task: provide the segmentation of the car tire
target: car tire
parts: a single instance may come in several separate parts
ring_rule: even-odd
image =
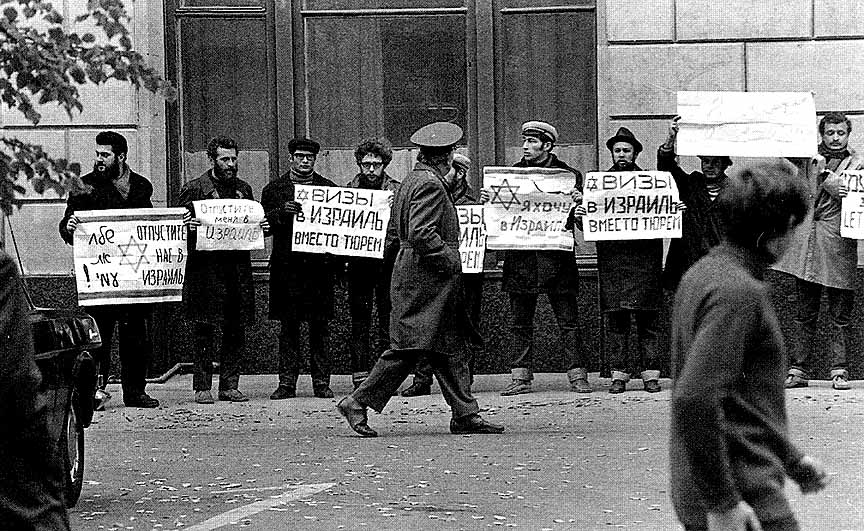
[[[65,500],[67,508],[74,507],[81,495],[83,485],[85,448],[84,429],[75,406],[78,390],[73,390],[72,397],[66,416],[62,437],[61,448],[64,458],[65,486]]]

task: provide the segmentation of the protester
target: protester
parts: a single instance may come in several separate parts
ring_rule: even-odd
[[[553,251],[511,250],[504,253],[502,289],[508,293],[510,301],[511,325],[510,360],[512,381],[501,393],[502,397],[532,392],[534,353],[534,321],[539,293],[546,293],[558,324],[560,340],[565,352],[565,362],[571,390],[587,394],[593,390],[587,378],[588,359],[585,352],[581,335],[577,329],[579,277],[574,251]],[[529,121],[522,124],[523,156],[514,167],[557,168],[571,172],[575,178],[572,199],[575,204],[581,204],[583,179],[582,174],[551,153],[558,139],[557,129],[550,124],[540,121]],[[488,200],[490,193],[484,189],[481,196],[484,202]],[[565,228],[570,231],[575,226],[570,218]]]
[[[262,193],[262,203],[273,235],[273,249],[270,259],[270,299],[269,318],[280,321],[279,352],[279,385],[269,398],[276,400],[296,397],[296,385],[300,368],[299,338],[301,321],[308,322],[310,368],[314,396],[321,398],[330,398],[334,396],[330,388],[331,366],[329,347],[329,320],[333,315],[334,293],[334,259],[331,255],[296,252],[292,250],[293,223],[296,216],[301,213],[301,206],[295,199],[295,185],[337,186],[313,170],[320,147],[317,141],[298,137],[289,142],[288,149],[291,154],[291,166],[289,171],[265,187]]]
[[[684,273],[713,247],[719,243],[721,236],[718,216],[715,200],[727,182],[726,170],[733,164],[729,156],[699,156],[701,172],[695,171],[688,174],[678,164],[675,152],[675,144],[680,116],[676,116],[670,124],[667,138],[657,151],[657,170],[670,172],[674,179],[678,188],[680,198],[685,207],[682,217],[682,238],[671,239],[663,273],[663,283],[665,288],[674,291]]]
[[[197,229],[201,221],[192,217],[187,223],[189,228],[188,255],[183,291],[183,301],[187,318],[193,321],[193,350],[195,355],[193,381],[196,402],[200,404],[213,404],[211,390],[216,327],[221,327],[222,337],[220,353],[219,400],[243,402],[249,399],[237,389],[245,355],[246,327],[253,323],[255,315],[254,285],[252,279],[250,252],[241,250],[196,251]],[[210,140],[206,151],[213,167],[197,178],[186,183],[180,192],[179,205],[186,208],[194,216],[193,201],[212,199],[254,199],[250,185],[237,177],[238,144],[231,137],[219,136]],[[270,228],[265,219],[260,225],[266,233]]]
[[[600,293],[600,307],[605,316],[606,330],[607,359],[612,371],[612,380],[609,393],[624,393],[633,367],[628,355],[631,319],[635,320],[637,348],[642,369],[641,376],[646,392],[659,392],[660,361],[657,350],[657,326],[658,304],[662,299],[660,285],[662,269],[663,246],[661,239],[601,241],[596,242]],[[609,171],[641,171],[636,160],[643,147],[628,128],[622,126],[614,136],[607,140],[606,145],[612,154],[613,164]]]
[[[463,273],[463,279],[465,298],[465,303],[472,326],[479,331],[482,299],[483,273]],[[455,205],[461,205],[478,204],[478,199],[467,180],[467,173],[470,168],[471,161],[467,156],[458,153],[454,155],[453,165],[456,169],[456,181],[452,195]],[[422,356],[417,364],[412,385],[401,392],[401,396],[406,397],[430,395],[433,375],[432,365],[426,356]],[[483,351],[483,343],[481,335],[475,335],[469,340],[468,361],[471,382],[473,385],[474,370],[473,365],[478,353]]]
[[[350,257],[347,261],[348,295],[351,318],[351,360],[352,380],[355,390],[367,376],[374,363],[371,352],[380,353],[389,348],[390,279],[392,272],[392,260],[389,256],[384,259],[360,257]],[[385,172],[392,159],[392,148],[384,139],[366,139],[358,145],[354,154],[360,172],[346,185],[351,188],[391,191],[397,191],[400,183]],[[376,326],[372,329],[373,301],[377,311]]]
[[[849,191],[839,172],[864,168],[864,160],[848,146],[852,122],[842,113],[829,113],[820,120],[819,129],[822,140],[818,147],[819,156],[816,169],[811,165],[802,165],[799,171],[806,179],[812,201],[810,212],[796,232],[789,251],[774,268],[795,277],[796,297],[795,338],[791,361],[786,380],[786,388],[808,387],[817,335],[817,325],[823,291],[827,295],[828,313],[833,326],[830,346],[832,387],[837,390],[850,390],[848,364],[856,343],[850,321],[854,305],[857,259],[857,240],[841,237],[841,201]]]
[[[505,428],[486,422],[478,413],[480,409],[470,391],[468,368],[463,355],[466,337],[474,332],[464,306],[459,246],[460,234],[457,212],[451,198],[457,169],[452,166],[455,145],[462,137],[462,129],[455,124],[438,122],[420,128],[410,139],[420,150],[414,170],[405,178],[394,200],[393,211],[397,240],[388,241],[388,245],[399,245],[392,281],[391,348],[381,355],[367,379],[350,395],[338,403],[337,408],[353,430],[364,437],[374,437],[378,434],[367,425],[367,406],[381,413],[394,392],[412,369],[420,356],[426,355],[430,360],[445,399],[452,410],[451,433],[500,433]]]
[[[145,392],[147,372],[152,351],[150,324],[151,305],[143,304],[89,306],[88,313],[93,317],[102,336],[102,346],[94,351],[93,355],[99,366],[99,379],[96,394],[96,410],[102,410],[111,396],[105,389],[110,372],[112,341],[116,323],[118,327],[118,352],[121,364],[121,384],[124,404],[129,407],[156,408],[160,401],[151,397]],[[80,221],[75,212],[91,210],[151,208],[152,184],[144,177],[132,171],[127,164],[128,145],[124,136],[112,131],[103,131],[95,136],[95,160],[92,172],[81,177],[83,188],[69,194],[65,214],[59,225],[60,236],[69,244],[73,244],[73,234]]]
[[[825,485],[825,472],[815,460],[802,454],[789,440],[782,382],[785,354],[780,330],[763,277],[766,268],[782,254],[788,245],[790,231],[807,217],[807,191],[796,175],[795,168],[784,160],[752,164],[730,178],[728,185],[717,200],[717,209],[723,223],[723,241],[684,275],[675,298],[672,329],[672,358],[673,384],[671,408],[670,471],[672,501],[678,518],[687,530],[795,530],[799,527],[783,492],[784,475],[796,480],[804,493],[820,491]]]
[[[48,422],[49,406],[41,392],[42,378],[36,365],[27,305],[17,268],[9,256],[0,250],[0,405],[0,515],[0,528],[25,531],[61,531],[70,529],[64,501],[65,474],[61,449],[51,437]]]

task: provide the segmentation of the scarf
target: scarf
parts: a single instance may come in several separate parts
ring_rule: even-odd
[[[840,150],[830,150],[824,143],[820,143],[818,147],[818,153],[826,159],[828,169],[834,171],[844,159],[851,155],[850,154],[848,147]]]

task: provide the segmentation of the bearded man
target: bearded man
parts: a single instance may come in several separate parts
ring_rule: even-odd
[[[121,365],[121,377],[124,404],[129,407],[156,408],[160,402],[145,393],[146,374],[152,350],[149,333],[151,306],[144,304],[90,306],[87,312],[94,318],[102,336],[102,346],[93,352],[94,357],[99,365],[100,376],[96,394],[96,409],[102,410],[110,395],[105,389],[110,369],[112,339],[115,322],[118,326],[118,348]],[[124,136],[112,131],[102,131],[95,138],[95,160],[92,172],[83,176],[81,189],[69,194],[65,214],[59,225],[59,233],[66,243],[72,245],[74,231],[81,220],[74,214],[79,211],[117,209],[152,208],[151,198],[153,190],[152,184],[144,177],[132,171],[127,164],[128,145]]]

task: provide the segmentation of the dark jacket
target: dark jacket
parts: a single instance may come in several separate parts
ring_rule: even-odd
[[[657,310],[661,302],[661,284],[663,249],[662,239],[640,240],[596,241],[599,280],[600,288],[600,311],[637,310]],[[632,171],[641,171],[639,167],[634,165]],[[614,167],[607,171],[616,171]]]
[[[295,200],[295,186],[289,172],[264,187],[262,194],[262,203],[270,228],[270,234],[273,238],[273,246],[270,259],[270,293],[269,317],[274,320],[297,319],[304,320],[329,318],[333,314],[334,270],[339,261],[332,255],[292,251],[292,242],[294,215],[284,211],[285,202]],[[314,172],[310,185],[332,187],[336,184]]]
[[[255,312],[254,286],[252,279],[250,252],[241,250],[195,251],[197,233],[191,231],[188,240],[188,256],[183,291],[183,301],[188,319],[208,322],[221,323],[227,305],[239,306],[239,311],[245,325],[254,322]],[[215,182],[211,169],[199,177],[186,183],[180,192],[179,205],[193,211],[192,202],[196,200],[233,198],[255,200],[249,184],[236,177],[225,182]]]
[[[683,274],[697,261],[721,241],[721,222],[714,202],[708,192],[705,175],[697,171],[688,174],[677,164],[675,151],[665,150],[661,147],[658,151],[657,160],[657,170],[671,172],[678,188],[680,199],[687,207],[682,216],[682,237],[671,240],[663,275],[663,284],[666,289],[675,290]]]
[[[577,294],[579,287],[579,275],[574,251],[563,251],[505,250],[502,279],[502,290],[513,293],[548,293]],[[583,175],[577,170],[572,168],[551,153],[545,163],[539,167],[564,169],[573,173],[575,177],[574,186],[581,190],[583,186]],[[524,158],[513,165],[517,167],[532,167]],[[572,228],[572,224],[568,222],[568,228]]]
[[[439,171],[419,161],[403,182],[394,200],[393,211],[396,236],[390,245],[398,242],[399,248],[394,267],[391,289],[392,305],[390,331],[392,347],[402,349],[420,349],[447,352],[454,349],[450,339],[464,340],[472,335],[473,330],[465,309],[459,248],[460,233],[457,212],[451,196],[445,187]]]
[[[29,312],[16,266],[9,256],[0,251],[0,399],[3,405],[0,409],[0,506],[0,525],[3,529],[53,531],[69,530],[69,523],[63,499],[65,473],[63,469],[62,453],[67,449],[58,447],[49,430],[47,405],[42,390],[42,378],[35,362],[29,317]]]
[[[761,520],[787,516],[782,496],[765,497],[765,493],[782,488],[785,474],[792,471],[802,456],[788,438],[784,388],[786,355],[782,335],[767,286],[762,279],[768,261],[750,251],[721,242],[684,275],[675,297],[672,322],[672,366],[673,386],[671,403],[670,466],[673,505],[683,524],[704,523],[706,511],[730,509],[740,500],[763,505],[754,507]]]
[[[396,255],[391,255],[388,260],[364,257],[348,257],[346,261],[348,272],[348,289],[351,290],[355,288],[357,282],[373,282],[389,286],[392,269],[392,263]],[[357,174],[346,186],[350,188],[373,189],[397,192],[401,183],[386,173],[382,171],[382,180],[378,187],[371,188],[361,174]]]
[[[67,244],[73,244],[73,235],[66,230],[68,219],[77,211],[115,209],[152,208],[151,198],[153,191],[152,183],[142,176],[130,170],[129,182],[130,186],[127,198],[123,197],[110,180],[98,178],[93,172],[84,175],[81,179],[84,186],[81,191],[70,194],[67,200],[67,206],[64,217],[59,224],[60,235]]]

